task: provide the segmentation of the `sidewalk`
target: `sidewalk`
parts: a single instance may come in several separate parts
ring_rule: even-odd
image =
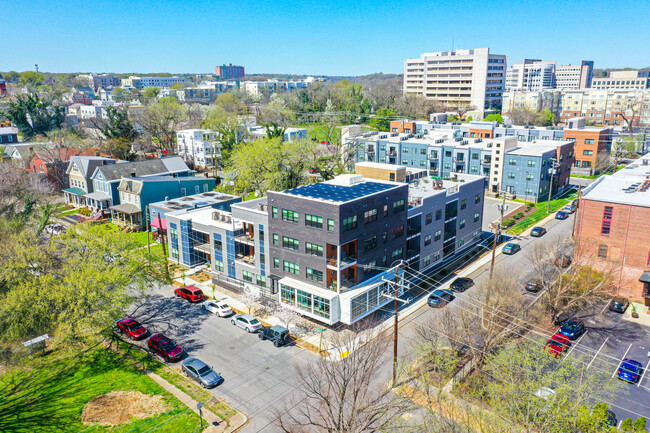
[[[245,424],[248,420],[246,416],[241,411],[237,410],[237,412],[229,422],[224,422],[217,416],[207,409],[202,408],[202,416],[208,426],[204,431],[211,433],[225,433],[234,432]],[[152,372],[147,372],[148,376],[167,391],[173,395],[184,404],[198,414],[199,414],[197,407],[198,402],[175,386],[171,384],[160,376]]]

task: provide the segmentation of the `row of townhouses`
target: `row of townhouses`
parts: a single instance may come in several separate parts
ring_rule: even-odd
[[[284,303],[302,314],[327,324],[356,322],[384,305],[390,300],[382,295],[388,288],[387,278],[393,279],[396,265],[403,259],[414,270],[428,271],[447,262],[478,243],[481,239],[485,177],[459,174],[455,181],[424,178],[407,184],[406,168],[384,164],[365,164],[356,169],[364,174],[341,175],[332,180],[276,192],[270,191],[267,197],[243,202],[235,202],[236,198],[225,196],[200,207],[172,205],[167,202],[151,204],[151,221],[167,229],[170,259],[188,267],[207,266],[223,283],[241,287],[249,286],[264,296]]]

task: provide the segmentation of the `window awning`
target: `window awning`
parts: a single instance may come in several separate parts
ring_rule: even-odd
[[[159,229],[165,230],[167,229],[166,220],[158,217],[155,217],[152,222],[150,226]],[[162,227],[159,226],[162,225]]]
[[[63,192],[66,192],[75,195],[85,195],[87,192],[84,190],[80,188],[74,187],[70,188],[68,188],[63,190]]]
[[[645,271],[641,276],[639,279],[640,282],[649,283],[650,283],[650,271]]]

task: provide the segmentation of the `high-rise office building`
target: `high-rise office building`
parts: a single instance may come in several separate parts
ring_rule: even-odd
[[[544,61],[532,59],[526,59],[522,62],[516,63],[508,68],[506,74],[505,91],[515,90],[536,91],[547,89],[551,89],[555,87],[555,75],[556,61]]]

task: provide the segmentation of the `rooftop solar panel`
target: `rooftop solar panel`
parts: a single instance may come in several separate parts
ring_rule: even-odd
[[[324,183],[317,183],[299,187],[284,191],[285,193],[300,196],[328,200],[332,200],[336,202],[344,202],[356,199],[394,188],[396,185],[374,182],[364,182],[348,186],[335,185]]]

